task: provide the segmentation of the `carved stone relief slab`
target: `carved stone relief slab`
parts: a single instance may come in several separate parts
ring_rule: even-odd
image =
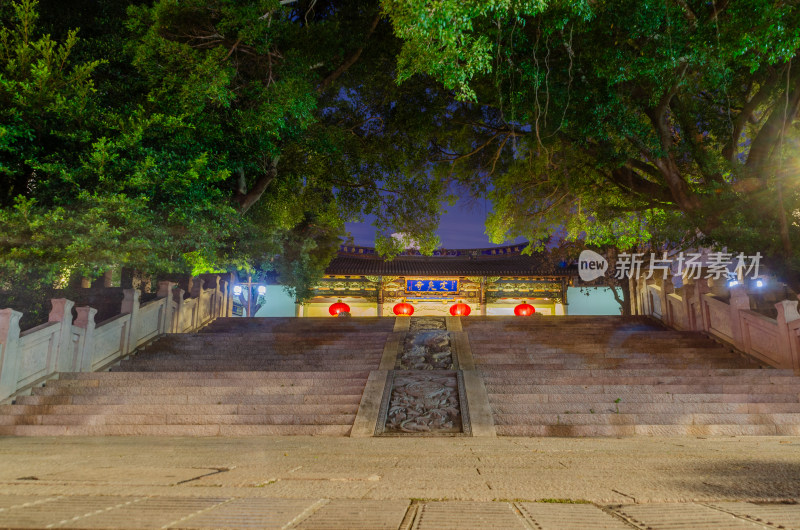
[[[376,428],[376,435],[469,435],[471,431],[467,412],[462,410],[462,404],[466,403],[463,388],[463,378],[459,372],[451,371],[390,371],[378,424]]]

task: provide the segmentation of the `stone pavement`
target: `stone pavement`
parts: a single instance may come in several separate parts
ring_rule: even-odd
[[[648,438],[377,438],[365,439],[314,437],[183,438],[130,437],[0,438],[0,528],[416,528],[800,528],[800,437],[782,437]]]

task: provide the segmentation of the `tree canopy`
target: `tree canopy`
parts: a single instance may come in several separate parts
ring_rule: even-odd
[[[463,102],[450,110],[449,131],[441,143],[441,175],[462,183],[476,194],[488,194],[496,206],[487,230],[496,241],[521,235],[537,242],[560,230],[569,238],[627,248],[640,241],[658,241],[678,245],[726,245],[732,250],[770,255],[771,265],[799,289],[800,148],[800,64],[800,6],[792,2],[683,1],[551,2],[427,2],[384,0],[383,5],[404,42],[399,63],[401,80],[419,74],[434,76]]]
[[[21,0],[1,13],[4,28],[0,37],[0,172],[7,186],[0,198],[0,262],[7,275],[34,272],[51,283],[71,274],[93,275],[119,265],[154,272],[204,272],[245,267],[278,268],[291,286],[306,294],[339,243],[345,221],[375,213],[379,230],[400,229],[433,250],[441,186],[418,169],[423,158],[406,155],[403,142],[390,139],[391,117],[385,114],[377,127],[359,99],[370,89],[369,70],[354,63],[385,63],[397,41],[383,28],[377,3],[189,1],[160,0],[148,5],[123,1],[78,3],[68,6]],[[395,251],[389,238],[384,238],[384,250]]]
[[[800,5],[783,1],[683,0],[429,2],[422,0],[253,0],[55,1],[21,0],[0,5],[0,272],[7,283],[17,278],[55,284],[73,275],[92,276],[110,268],[129,267],[148,272],[204,272],[245,268],[274,269],[301,299],[308,296],[344,234],[344,221],[375,215],[378,249],[392,256],[403,248],[389,233],[400,231],[426,251],[434,250],[440,206],[454,185],[495,205],[486,230],[495,242],[522,236],[540,245],[555,233],[567,240],[626,249],[638,244],[727,245],[730,250],[768,255],[772,267],[800,291],[800,63]]]

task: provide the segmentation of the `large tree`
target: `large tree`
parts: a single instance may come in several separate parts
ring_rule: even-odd
[[[487,194],[496,204],[488,229],[495,240],[521,235],[538,241],[555,232],[596,244],[617,244],[623,248],[654,239],[682,245],[727,245],[731,251],[766,254],[775,270],[800,292],[800,218],[800,114],[800,7],[796,2],[758,1],[625,0],[613,2],[425,2],[421,0],[383,0],[383,5],[404,45],[399,58],[401,80],[420,73],[436,77],[461,103],[452,105],[448,127],[438,138],[442,177],[461,181],[477,195]]]
[[[0,198],[0,263],[6,275],[32,271],[51,282],[71,272],[89,276],[114,266],[133,267],[150,272],[219,270],[228,267],[277,268],[301,295],[319,278],[347,221],[367,213],[376,214],[380,233],[401,230],[432,250],[441,186],[421,170],[425,156],[414,154],[415,137],[401,134],[395,106],[376,85],[375,71],[392,62],[398,43],[381,17],[377,2],[258,1],[244,4],[230,0],[157,1],[151,4],[114,1],[45,2],[38,11],[35,1],[23,0],[0,13],[4,28],[0,42],[0,103],[0,171],[8,186]],[[426,93],[422,85],[399,89],[386,82],[394,99],[402,92]],[[385,251],[397,252],[390,237],[380,239]]]

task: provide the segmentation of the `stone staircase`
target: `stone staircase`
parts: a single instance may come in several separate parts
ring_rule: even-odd
[[[393,327],[394,319],[219,319],[196,334],[168,335],[122,363],[110,372],[86,373],[64,373],[27,396],[17,397],[16,404],[0,406],[0,434],[37,435],[349,435],[370,370],[378,369],[386,340]]]
[[[528,436],[707,435],[800,435],[800,379],[791,372],[764,367],[698,333],[671,331],[643,318],[587,317],[569,317],[515,319],[496,317],[462,318],[463,329],[468,333],[476,367],[482,373],[498,435]]]
[[[105,373],[65,373],[12,404],[0,406],[0,435],[349,435],[371,373],[374,380],[391,347],[395,318],[302,318],[236,319],[219,319],[196,334],[167,335]],[[800,435],[800,379],[791,372],[764,367],[698,333],[667,330],[647,318],[595,317],[469,317],[460,320],[475,367],[483,382],[498,436],[750,435]],[[380,402],[381,395],[366,395],[366,402]]]

